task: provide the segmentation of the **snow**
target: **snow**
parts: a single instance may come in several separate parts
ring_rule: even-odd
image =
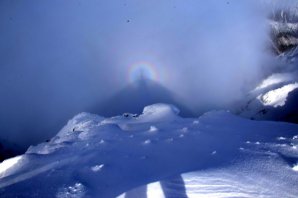
[[[274,106],[272,107],[284,106],[285,104],[289,93],[298,88],[298,83],[291,83],[293,84],[289,84],[277,89],[273,90],[270,91],[263,95],[261,95],[257,98],[266,106]]]
[[[277,140],[286,140],[286,138],[281,136],[282,137],[278,137]]]
[[[298,172],[298,164],[294,166],[293,169],[293,170]]]
[[[272,21],[269,21],[270,24],[273,29],[276,33],[283,32],[294,32],[298,30],[298,24],[296,23],[290,23],[288,22],[286,23],[274,21],[270,20]]]
[[[168,121],[176,119],[178,114],[179,114],[180,110],[176,108],[176,107],[172,105],[158,104],[153,104],[155,105],[147,106],[145,107],[143,111],[142,115],[139,116],[139,119],[143,121],[152,121],[150,122],[159,121]]]
[[[92,171],[97,172],[101,170],[104,166],[104,164],[100,164],[102,165],[96,165],[92,167],[91,168]]]
[[[226,111],[214,111],[206,113],[198,118],[183,118],[178,115],[179,111],[175,106],[164,104],[156,104],[144,108],[143,114],[136,116],[118,116],[107,118],[87,113],[82,113],[76,116],[67,123],[56,136],[49,141],[29,148],[25,154],[16,158],[9,159],[0,164],[0,197],[55,197],[59,198],[104,197],[152,197],[156,198],[165,197],[290,197],[295,197],[298,193],[298,176],[297,172],[298,150],[293,147],[298,146],[298,126],[294,124],[284,123],[253,121],[241,118]]]
[[[214,197],[218,198],[261,197],[267,198],[290,197],[294,197],[297,195],[280,191],[278,190],[290,190],[292,186],[286,186],[285,182],[281,182],[282,179],[290,179],[283,175],[284,173],[278,170],[274,170],[274,166],[268,166],[270,159],[268,162],[262,161],[249,161],[244,164],[236,164],[230,167],[225,167],[215,170],[197,171],[185,173],[180,176],[178,175],[167,180],[158,181],[151,183],[146,186],[143,186],[133,189],[125,193],[130,195],[136,193],[141,194],[142,191],[146,193],[147,198],[153,198],[172,197],[168,195],[173,193],[180,196],[176,197],[199,198]],[[182,184],[178,182],[180,177],[183,182],[184,189],[177,192],[178,186]],[[148,193],[154,190],[148,188],[153,185],[157,187],[154,189],[155,195]],[[263,169],[261,173],[257,173],[252,169],[257,168],[259,171],[261,166]],[[297,187],[297,181],[293,180],[293,188]],[[126,196],[124,192],[123,194],[117,198]],[[277,176],[271,175],[273,171]],[[292,170],[287,170],[290,175]],[[167,196],[162,195],[165,191]],[[282,178],[278,178],[279,175]],[[156,196],[157,193],[160,196]]]
[[[149,132],[155,132],[159,130],[154,126],[150,126]]]
[[[283,69],[282,67],[283,72],[279,73],[275,73],[269,76],[264,80],[254,89],[247,94],[247,97],[240,100],[239,103],[232,107],[232,112],[239,115],[250,119],[259,120],[270,120],[283,121],[296,122],[295,118],[297,114],[295,105],[297,97],[298,80],[297,76],[297,68],[296,66],[298,62],[296,61],[295,63],[287,65]],[[291,70],[293,72],[284,72],[287,70]]]
[[[12,167],[17,164],[22,157],[20,156],[16,156],[18,157],[15,157],[8,159],[4,161],[0,164],[0,176],[2,176],[2,174],[6,172],[6,171]]]
[[[57,193],[56,197],[59,198],[71,198],[84,197],[85,195],[85,187],[80,183],[76,183],[72,186],[70,186],[62,189]]]
[[[274,67],[260,83],[249,91],[246,96],[239,100],[239,103],[234,105],[231,109],[234,113],[250,119],[259,120],[269,120],[293,122],[297,123],[297,113],[296,102],[298,95],[298,73],[297,66],[298,62],[297,31],[297,8],[292,6],[291,6],[284,11],[278,11],[274,14],[280,14],[280,16],[275,15],[276,18],[270,22],[273,35],[272,41],[273,43],[278,42],[274,45],[278,45],[282,44],[290,48],[284,51],[276,57],[276,65]]]
[[[275,73],[277,74],[273,74],[261,82],[262,83],[255,88],[255,91],[271,87],[273,85],[274,85],[291,81],[293,80],[293,74],[289,73]]]

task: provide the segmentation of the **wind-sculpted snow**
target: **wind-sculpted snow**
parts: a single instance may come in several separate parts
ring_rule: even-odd
[[[293,124],[255,121],[247,120],[233,115],[224,111],[215,111],[207,113],[198,118],[183,118],[178,115],[179,111],[176,107],[164,104],[157,104],[145,108],[142,115],[137,115],[126,113],[121,116],[106,118],[86,113],[82,113],[74,117],[57,135],[47,142],[29,148],[25,154],[5,161],[0,164],[0,197],[53,197],[62,198],[101,197],[105,198],[114,197],[178,197],[294,197],[298,194],[298,173],[296,169],[298,161],[298,126]]]

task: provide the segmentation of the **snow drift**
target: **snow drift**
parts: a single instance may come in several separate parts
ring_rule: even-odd
[[[156,104],[145,108],[141,115],[126,114],[122,116],[108,118],[86,113],[82,113],[74,117],[57,135],[47,142],[29,148],[25,154],[5,161],[0,164],[0,197],[54,197],[61,198],[76,197],[143,197],[201,197],[206,194],[215,197],[294,197],[298,194],[298,174],[296,169],[298,160],[298,126],[293,124],[268,122],[258,122],[239,118],[225,111],[215,111],[207,113],[198,118],[183,118],[179,116],[179,110],[172,105]]]

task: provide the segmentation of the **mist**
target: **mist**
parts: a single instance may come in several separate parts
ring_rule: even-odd
[[[151,79],[172,93],[176,101],[190,109],[194,116],[212,108],[223,108],[230,103],[237,100],[258,83],[261,78],[272,66],[272,57],[266,49],[268,42],[269,30],[267,19],[269,9],[256,1],[245,0],[241,1],[235,0],[224,1],[212,0],[205,1],[191,0],[180,1],[176,0],[158,1],[133,0],[63,1],[57,0],[45,1],[29,0],[25,1],[3,0],[0,4],[0,27],[1,31],[0,44],[0,138],[8,140],[25,147],[50,138],[74,115],[83,111],[92,111],[118,93],[131,84],[131,67],[142,62],[148,64],[156,75]],[[111,114],[106,107],[104,111],[95,112],[104,116]],[[121,98],[114,102],[121,104]]]

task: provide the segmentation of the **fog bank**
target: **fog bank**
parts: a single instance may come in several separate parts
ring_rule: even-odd
[[[1,31],[0,44],[0,137],[27,146],[52,137],[73,115],[105,102],[130,85],[133,71],[141,64],[145,64],[142,75],[169,90],[179,103],[187,107],[196,115],[207,109],[223,108],[228,104],[242,97],[244,93],[257,83],[271,66],[271,56],[266,50],[269,29],[266,18],[270,9],[257,1],[245,0],[241,1],[235,0],[224,1],[212,0],[190,0],[180,1],[176,0],[158,1],[133,0],[63,1],[58,0],[44,1],[30,0],[26,1],[4,0],[0,2],[0,27]],[[96,112],[103,115],[110,113],[106,107],[106,112]],[[121,98],[116,102],[121,104]]]

